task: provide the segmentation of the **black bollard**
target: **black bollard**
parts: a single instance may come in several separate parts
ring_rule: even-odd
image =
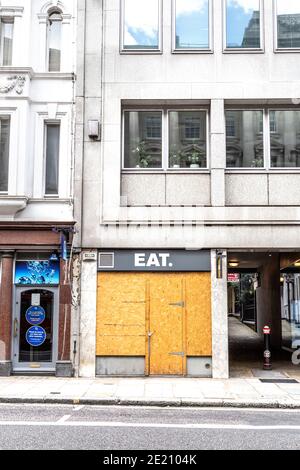
[[[270,341],[270,336],[271,330],[269,326],[264,326],[263,330],[264,336],[264,360],[263,369],[266,370],[272,370],[271,360]]]

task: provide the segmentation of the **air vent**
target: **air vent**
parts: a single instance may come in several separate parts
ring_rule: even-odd
[[[109,253],[105,252],[107,253],[99,253],[99,268],[102,269],[113,269],[114,267],[114,253]]]

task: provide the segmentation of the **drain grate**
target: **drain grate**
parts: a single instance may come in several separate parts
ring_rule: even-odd
[[[300,383],[295,379],[279,379],[281,378],[275,379],[277,378],[271,379],[272,378],[268,379],[258,379],[263,383],[279,383],[296,384]]]

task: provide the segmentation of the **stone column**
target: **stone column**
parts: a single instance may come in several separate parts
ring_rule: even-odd
[[[211,259],[212,269],[211,273],[212,287],[212,356],[213,378],[220,379],[225,379],[229,377],[229,365],[228,342],[228,318],[227,281],[227,255],[226,251],[221,251],[222,255],[222,279],[217,279],[216,259],[217,255],[216,250],[211,250]]]
[[[79,376],[82,377],[94,377],[96,373],[96,327],[97,305],[97,261],[81,261],[81,296],[80,319],[80,353]],[[97,255],[97,251],[93,251],[96,255]],[[88,250],[90,254],[92,251]]]
[[[211,139],[210,137],[211,146],[211,205],[217,207],[221,207],[225,206],[225,179],[226,157],[225,119],[224,112],[224,100],[220,99],[213,99],[211,102]]]
[[[60,280],[59,303],[58,341],[58,356],[56,364],[56,376],[61,377],[71,377],[73,374],[73,370],[70,351],[71,347],[71,282],[68,271],[69,264],[61,259],[60,262]]]
[[[0,376],[8,376],[11,374],[12,366],[11,354],[12,342],[12,324],[13,312],[12,314],[13,306],[12,298],[13,292],[13,263],[14,257],[13,253],[3,253],[1,259],[1,273],[0,296]]]

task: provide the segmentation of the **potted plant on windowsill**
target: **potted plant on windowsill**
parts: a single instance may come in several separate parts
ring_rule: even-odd
[[[151,163],[152,158],[151,155],[149,155],[144,141],[141,141],[137,146],[137,147],[132,150],[132,153],[137,156],[136,161],[137,161],[136,168],[148,168]]]
[[[182,155],[181,157],[180,153],[173,153],[170,157],[170,166],[175,169],[181,167],[181,163]]]
[[[194,150],[187,155],[187,159],[186,161],[190,168],[198,168],[204,166],[206,166],[202,164],[205,163],[205,155],[198,151],[198,150]]]

